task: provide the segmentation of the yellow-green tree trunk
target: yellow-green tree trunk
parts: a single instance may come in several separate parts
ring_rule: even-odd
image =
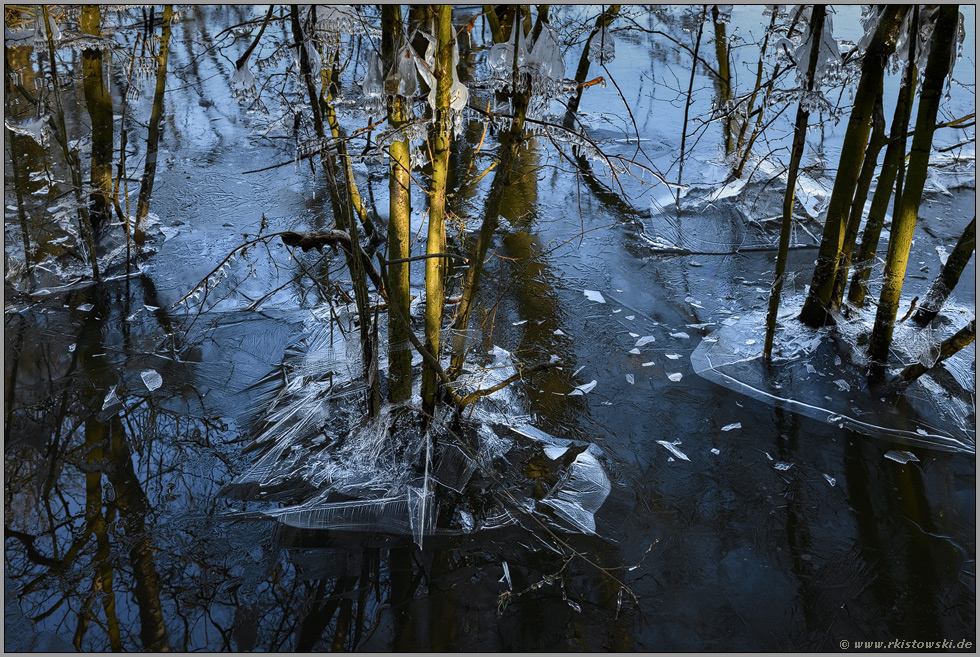
[[[927,175],[933,135],[946,77],[949,72],[953,43],[951,35],[955,34],[958,22],[958,5],[942,5],[938,11],[931,41],[928,61],[923,75],[914,135],[910,155],[906,180],[897,215],[893,218],[883,278],[883,285],[869,347],[869,358],[875,366],[872,373],[875,378],[883,374],[892,338],[893,330],[920,203]]]

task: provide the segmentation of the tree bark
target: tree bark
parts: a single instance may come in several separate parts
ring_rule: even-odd
[[[828,206],[823,235],[809,292],[800,316],[802,322],[810,326],[822,326],[832,321],[831,313],[837,309],[831,304],[837,266],[844,240],[845,222],[857,183],[871,129],[870,121],[878,91],[882,83],[887,58],[894,52],[899,29],[908,7],[890,5],[885,7],[872,41],[864,56],[862,72],[841,151],[836,178]]]
[[[792,149],[782,210],[782,220],[779,247],[767,315],[763,359],[768,362],[771,358],[780,299],[788,253],[795,200],[795,188],[800,164],[806,143],[806,133],[810,114],[801,100],[798,106]],[[811,24],[811,42],[818,45],[822,37],[826,9],[825,5],[816,5],[813,9]],[[818,47],[812,47],[808,64],[806,93],[812,92],[819,51]]]
[[[921,326],[925,326],[935,318],[946,301],[950,293],[955,287],[962,273],[974,252],[976,238],[975,227],[976,217],[975,215],[964,231],[942,269],[939,275],[935,280],[925,298],[919,305],[919,309],[913,317],[913,321]]]
[[[389,401],[396,404],[411,398],[411,351],[408,333],[412,330],[408,320],[410,313],[410,262],[399,262],[389,266],[388,273],[388,305],[397,307],[401,312],[389,314],[388,322],[389,364]],[[387,260],[392,261],[407,258],[410,252],[411,236],[411,199],[410,192],[411,174],[410,145],[406,138],[393,142],[389,148],[389,215]],[[397,5],[383,5],[382,10],[383,37],[382,42],[382,59],[387,70],[391,70],[396,57],[400,57],[405,38],[402,25],[401,8]],[[400,96],[394,96],[388,101],[388,127],[393,130],[403,128],[408,122],[408,100]]]
[[[452,128],[450,113],[450,95],[453,78],[453,54],[455,43],[455,34],[452,24],[452,5],[440,5],[436,8],[437,16],[437,42],[435,76],[436,80],[436,106],[433,110],[436,118],[433,134],[432,179],[429,201],[429,212],[427,238],[427,254],[443,253],[446,249],[445,210]],[[425,348],[438,360],[440,352],[447,260],[433,257],[425,260],[426,303],[425,308]],[[424,419],[432,415],[437,401],[438,374],[430,364],[423,362],[423,370],[421,394]]]
[[[914,68],[910,66],[906,71],[898,96],[884,158],[863,234],[861,244],[856,257],[856,265],[847,300],[856,307],[863,307],[867,289],[867,282],[880,238],[886,212],[899,169],[905,156],[905,141],[903,137],[908,128],[913,102],[916,74]]]
[[[886,143],[885,126],[882,104],[882,90],[879,89],[872,120],[872,131],[846,226],[844,240],[838,262],[832,298],[832,307],[839,308],[842,303],[855,245],[869,190],[877,165],[878,156]]]
[[[925,69],[920,93],[915,134],[913,139],[905,186],[902,194],[899,212],[893,219],[883,278],[883,285],[869,346],[869,358],[872,362],[872,378],[883,376],[891,341],[919,207],[927,174],[934,130],[945,79],[949,72],[953,40],[948,36],[955,33],[958,21],[958,5],[942,5],[938,11],[930,46],[930,55]]]
[[[724,137],[724,146],[726,155],[730,154],[734,148],[732,126],[733,120],[731,114],[731,82],[726,23],[719,21],[720,12],[717,5],[712,5],[712,16],[715,36],[714,43],[718,69],[719,110],[726,114],[723,125]]]

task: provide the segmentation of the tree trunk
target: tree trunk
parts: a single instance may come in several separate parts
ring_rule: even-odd
[[[137,205],[136,219],[133,237],[136,244],[142,246],[145,241],[145,220],[149,210],[149,203],[153,188],[157,162],[161,121],[163,116],[167,69],[171,31],[171,20],[173,16],[173,5],[165,5],[161,22],[161,35],[157,60],[156,82],[154,97],[148,129],[146,158]]]
[[[436,83],[436,99],[433,155],[427,238],[427,254],[445,253],[446,247],[445,216],[447,183],[452,130],[452,123],[450,115],[450,95],[453,78],[453,54],[455,43],[455,34],[452,24],[452,5],[441,5],[436,8],[437,16],[437,44],[435,73]],[[425,308],[425,348],[438,360],[440,351],[447,264],[445,258],[428,258],[425,262],[426,303]],[[433,366],[424,362],[421,393],[424,417],[432,416],[437,400],[438,375]]]
[[[942,269],[939,275],[935,280],[925,298],[919,305],[919,309],[913,317],[913,321],[921,326],[925,326],[934,319],[941,309],[950,293],[955,287],[964,269],[975,251],[975,225],[976,217],[975,215],[964,231]]]
[[[806,134],[809,118],[809,111],[805,109],[802,99],[798,106],[792,149],[782,210],[782,220],[779,247],[768,308],[763,358],[767,362],[771,360],[776,324],[784,274],[788,255],[794,205],[795,201],[795,189],[799,168],[806,142]],[[811,42],[818,45],[821,41],[826,9],[825,5],[816,5],[813,9],[811,24]],[[808,64],[806,93],[812,92],[819,51],[819,47],[812,47]]]
[[[864,57],[861,76],[843,143],[835,181],[828,207],[823,235],[809,292],[800,316],[801,321],[810,326],[822,326],[831,321],[831,313],[837,309],[831,304],[837,266],[844,240],[845,222],[858,180],[871,128],[870,121],[878,91],[882,83],[887,58],[894,52],[899,29],[908,7],[889,5],[884,8],[874,36]]]
[[[563,127],[571,131],[574,127],[574,119],[579,107],[583,90],[583,84],[588,76],[590,66],[589,53],[592,40],[600,33],[603,28],[608,28],[614,20],[620,9],[620,5],[611,5],[597,17],[595,25],[586,41],[576,70],[575,79],[577,86],[574,95],[570,96],[563,122]]]
[[[920,363],[915,363],[904,368],[898,377],[897,384],[901,387],[906,387],[928,371],[970,344],[975,340],[975,318],[965,327],[949,338],[941,342],[939,346],[939,356],[930,368]]]
[[[712,16],[715,36],[714,40],[715,50],[718,65],[718,87],[719,95],[718,102],[719,110],[723,112],[725,116],[723,125],[724,135],[724,146],[726,155],[730,154],[734,148],[731,109],[731,82],[726,23],[719,21],[720,12],[717,5],[712,5]]]
[[[831,305],[837,309],[841,306],[849,272],[853,253],[870,186],[876,169],[878,156],[886,143],[885,126],[882,104],[882,90],[879,89],[872,120],[872,131],[846,226],[844,240],[839,257]]]
[[[703,27],[707,6],[705,5],[698,20],[698,28],[693,52],[692,67],[686,99],[682,129],[679,159],[679,164],[677,188],[676,203],[677,210],[679,211],[683,168],[685,153],[688,120],[694,81],[698,62],[698,57],[700,45],[703,33]]]
[[[891,341],[919,207],[927,174],[933,135],[945,79],[949,71],[953,40],[948,36],[955,33],[958,21],[958,5],[942,5],[938,12],[931,41],[929,58],[924,73],[920,94],[916,125],[907,172],[907,180],[902,194],[899,212],[893,219],[883,278],[883,285],[869,347],[869,359],[873,362],[872,376],[876,378],[883,375]]]
[[[113,112],[112,101],[103,79],[103,57],[101,49],[87,48],[82,51],[83,89],[86,105],[92,126],[90,181],[92,186],[89,217],[96,235],[100,233],[110,221],[112,208],[112,191],[113,181],[111,168],[113,156]],[[80,26],[83,34],[101,37],[100,16],[101,8],[97,5],[81,5]]]
[[[874,259],[889,202],[899,169],[905,156],[905,141],[903,135],[907,132],[913,101],[916,73],[911,65],[906,71],[899,93],[891,127],[888,144],[859,249],[856,258],[856,264],[847,301],[856,307],[862,307],[867,290],[866,286]]]
[[[396,306],[401,312],[389,312],[388,322],[389,362],[389,401],[396,404],[411,398],[411,345],[407,333],[412,330],[408,322],[410,315],[410,262],[395,262],[388,267],[388,301],[390,306]],[[389,215],[387,260],[391,261],[409,258],[411,239],[411,201],[410,190],[411,174],[410,145],[406,138],[393,142],[389,148]],[[382,42],[382,59],[388,71],[395,65],[395,58],[401,56],[405,38],[403,31],[400,5],[383,5],[382,10],[383,37]],[[408,119],[408,99],[396,95],[390,99],[388,107],[389,129],[396,130],[406,126]]]

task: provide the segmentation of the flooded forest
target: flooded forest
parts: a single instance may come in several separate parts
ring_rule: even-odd
[[[975,5],[5,5],[4,54],[4,646],[6,651],[839,651],[863,647],[976,650]]]

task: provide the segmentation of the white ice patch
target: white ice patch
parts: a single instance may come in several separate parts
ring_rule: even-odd
[[[919,462],[919,459],[912,453],[908,451],[891,450],[884,454],[885,458],[901,464],[906,464],[911,461],[914,462]]]
[[[711,451],[711,453],[715,455],[719,455],[720,454],[720,450],[717,448],[713,448],[709,451]]]
[[[672,373],[668,375],[668,379],[674,382],[680,382],[683,376],[681,373]]]
[[[585,296],[590,300],[599,303],[606,303],[604,298],[600,292],[591,290],[583,290]]]
[[[690,338],[689,334],[685,332],[678,332],[674,333],[670,333],[670,336],[675,338],[688,339]]]
[[[735,423],[729,424],[723,427],[722,427],[721,431],[725,432],[733,430],[742,428],[740,421]]]
[[[589,392],[595,388],[597,384],[597,380],[592,380],[591,382],[575,387],[572,392],[569,393],[569,396],[583,395]]]
[[[774,470],[781,471],[786,471],[793,467],[792,463],[778,461],[773,464]]]
[[[645,345],[650,343],[655,342],[655,338],[652,336],[643,336],[636,342],[635,347],[641,347]]]
[[[637,348],[633,348],[627,353],[634,355],[640,355],[641,353],[641,351]]]
[[[151,392],[161,387],[163,382],[162,376],[154,370],[149,370],[141,371],[141,377],[148,390]]]
[[[833,477],[827,474],[823,474],[824,479],[825,479],[832,488],[836,485],[836,479]]]
[[[625,375],[626,377],[627,382],[632,385],[636,382],[633,375],[629,373]]]
[[[680,354],[675,354],[671,353],[673,354],[665,354],[665,357],[669,359],[670,360],[677,360],[681,358]]]
[[[663,440],[659,440],[661,441],[656,441],[664,447],[676,457],[685,461],[690,461],[687,455],[677,448],[676,445],[680,443],[673,443]]]

